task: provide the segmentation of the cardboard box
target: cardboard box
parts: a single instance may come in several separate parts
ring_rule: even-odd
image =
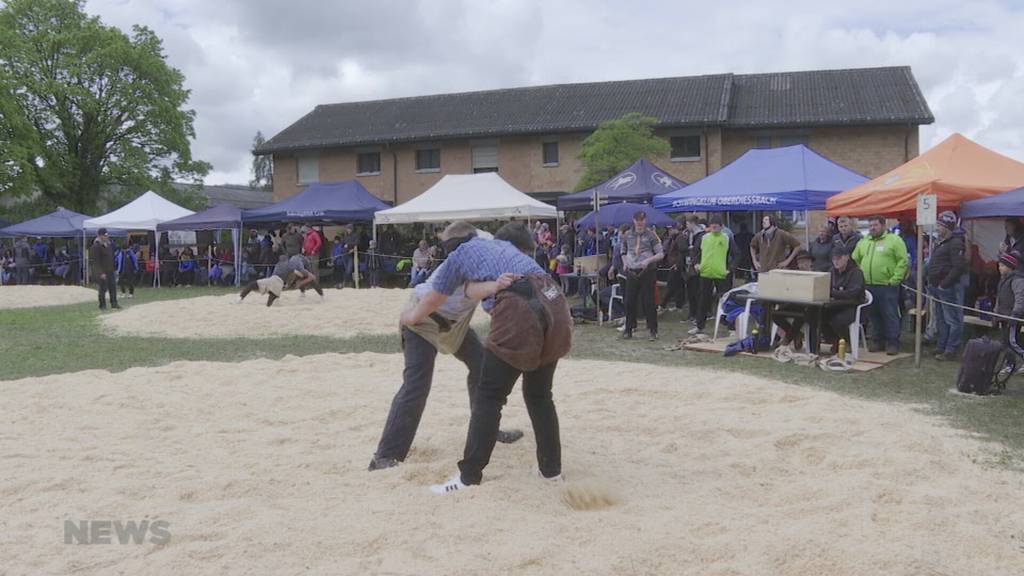
[[[574,258],[574,268],[576,273],[582,275],[598,273],[607,263],[608,259],[606,255],[596,255],[592,256],[582,256]]]
[[[758,293],[762,298],[787,300],[799,302],[825,302],[830,300],[830,274],[826,272],[820,272],[789,270],[775,270],[758,276]]]

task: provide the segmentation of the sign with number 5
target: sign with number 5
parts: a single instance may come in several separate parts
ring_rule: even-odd
[[[922,195],[918,196],[917,209],[917,225],[922,226],[935,226],[937,218],[937,195]]]

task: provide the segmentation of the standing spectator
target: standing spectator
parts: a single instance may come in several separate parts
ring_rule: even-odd
[[[14,279],[15,273],[15,266],[13,252],[10,250],[4,250],[2,256],[0,259],[0,285],[5,285],[10,283]]]
[[[952,212],[946,211],[939,215],[937,229],[938,241],[933,247],[927,268],[929,293],[938,300],[950,303],[935,302],[934,308],[937,330],[936,352],[935,359],[940,360],[955,360],[963,330],[963,310],[959,307],[963,304],[965,287],[963,280],[968,272],[968,264],[966,253],[965,232],[957,226],[957,216]]]
[[[72,259],[68,253],[66,245],[61,247],[59,251],[57,251],[54,257],[52,270],[55,277],[59,278],[61,284],[67,284],[70,271],[70,263]]]
[[[834,243],[830,225],[827,222],[819,226],[819,232],[817,237],[810,242],[809,251],[812,257],[812,270],[820,272],[829,272],[833,267],[832,255]]]
[[[417,248],[412,254],[413,267],[411,273],[409,287],[414,287],[426,280],[429,274],[431,259],[429,246],[426,240],[420,240]]]
[[[598,254],[598,243],[596,229],[592,226],[587,228],[585,234],[580,243],[580,256],[592,256]]]
[[[139,268],[138,260],[136,255],[132,248],[127,245],[129,240],[125,239],[126,246],[118,250],[115,255],[115,268],[117,275],[117,284],[119,285],[121,294],[130,299],[134,297],[134,289]]]
[[[331,251],[331,259],[333,267],[333,279],[338,289],[344,288],[345,273],[344,244],[341,235],[335,235]]]
[[[1006,235],[1000,246],[1000,253],[1006,253],[1015,251],[1024,253],[1024,225],[1018,217],[1008,217],[1004,223],[1004,228]]]
[[[848,253],[852,254],[857,245],[863,237],[860,232],[856,230],[855,223],[850,217],[842,216],[837,221],[837,226],[838,232],[833,238],[833,244],[844,247]]]
[[[537,236],[537,243],[542,246],[548,249],[554,244],[554,236],[550,230],[548,223],[542,223]]]
[[[1014,250],[1001,255],[998,262],[998,267],[1000,275],[994,312],[999,315],[1020,318],[1024,317],[1024,273],[1021,269],[1021,265],[1024,258],[1020,252]],[[1020,326],[1018,322],[997,318],[996,323],[1000,328],[1004,343],[1020,356],[1024,358],[1024,351],[1018,341]]]
[[[664,259],[664,251],[660,240],[653,229],[647,228],[646,215],[643,211],[637,211],[633,216],[633,227],[620,236],[620,249],[626,278],[626,286],[624,300],[626,314],[625,329],[621,336],[624,339],[631,339],[637,326],[637,314],[641,306],[646,316],[646,324],[649,334],[649,340],[653,341],[658,338],[658,319],[655,298],[655,290],[657,263]]]
[[[823,322],[823,329],[827,340],[834,344],[841,338],[849,338],[849,325],[854,321],[857,307],[864,299],[865,283],[863,273],[857,265],[850,257],[850,253],[843,246],[834,246],[832,254],[831,284],[830,295],[832,300],[845,301],[850,301],[851,305],[830,307],[824,311]]]
[[[801,243],[793,235],[786,231],[778,228],[775,217],[771,215],[764,215],[762,219],[762,231],[755,235],[751,242],[749,252],[756,271],[760,273],[768,272],[779,268],[784,269],[788,268],[794,259]]]
[[[16,283],[19,285],[25,285],[29,283],[30,275],[31,250],[26,237],[21,237],[14,243],[14,254]]]
[[[300,254],[302,245],[302,238],[298,232],[297,228],[294,224],[288,225],[288,230],[282,240],[284,245],[285,253],[289,257]]]
[[[863,271],[868,291],[872,293],[873,303],[868,308],[870,322],[874,328],[874,340],[869,346],[869,351],[878,352],[884,350],[889,355],[899,354],[900,334],[899,301],[899,285],[906,276],[909,262],[905,244],[898,236],[885,230],[885,218],[881,216],[874,216],[869,219],[869,235],[860,240],[853,252],[852,258]]]
[[[120,309],[117,298],[114,256],[113,247],[105,228],[100,228],[89,252],[90,270],[95,276],[98,287],[99,310],[106,310],[106,295],[108,291],[112,309]]]
[[[370,240],[366,254],[366,267],[370,283],[370,287],[375,288],[379,286],[382,272],[382,260],[377,248],[377,244],[375,240]]]
[[[696,326],[700,304],[701,287],[700,274],[697,269],[700,261],[700,249],[703,238],[706,233],[704,227],[695,215],[688,215],[685,220],[687,231],[687,250],[684,257],[683,275],[688,302],[688,317]]]
[[[307,258],[307,270],[313,275],[315,279],[319,280],[319,269],[320,255],[322,244],[322,240],[318,232],[311,227],[307,225],[302,228],[303,233],[302,254]]]
[[[358,272],[355,267],[355,253],[362,248],[362,238],[361,234],[357,233],[353,224],[349,223],[345,228],[346,234],[344,238],[344,263],[345,279],[350,280],[354,283],[354,275]]]
[[[752,273],[745,271],[753,268],[750,252],[751,244],[755,235],[750,232],[750,228],[747,222],[740,222],[740,232],[735,235],[733,239],[737,247],[737,259],[736,266],[738,270],[737,276],[741,275],[748,278],[752,278]]]
[[[731,272],[738,251],[734,243],[722,232],[722,219],[716,215],[709,220],[708,232],[702,235],[697,262],[695,266],[700,278],[700,302],[698,306],[697,323],[688,333],[694,335],[704,330],[709,314],[717,313],[716,302],[732,287]]]
[[[261,277],[266,277],[271,273],[273,264],[276,260],[274,252],[274,241],[272,231],[268,230],[267,234],[263,235],[262,239],[260,243],[258,257],[254,259],[250,259],[257,267],[257,274]]]
[[[682,224],[678,223],[668,230],[668,234],[663,243],[665,255],[665,261],[669,268],[666,291],[662,299],[662,306],[672,310],[673,300],[675,309],[682,310],[685,304],[686,293],[682,269],[685,265],[685,254],[688,248],[685,228]]]

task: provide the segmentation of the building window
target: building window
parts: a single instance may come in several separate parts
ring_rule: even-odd
[[[472,156],[472,163],[473,173],[498,172],[498,146],[495,144],[487,144],[485,145],[474,145],[471,150]]]
[[[370,175],[380,175],[380,152],[365,152],[357,154],[357,175],[363,176]]]
[[[757,136],[756,139],[755,149],[770,149],[772,146],[772,140],[771,136]]]
[[[416,151],[416,172],[439,172],[441,167],[441,152],[439,148],[430,148],[428,149],[421,149]]]
[[[559,163],[559,144],[557,141],[543,142],[543,166],[557,166]]]
[[[787,136],[781,136],[778,138],[779,142],[779,147],[793,146],[794,145],[801,144],[805,146],[809,146],[809,137],[806,135],[791,135]]]
[[[700,159],[701,155],[701,138],[699,134],[692,135],[674,136],[670,138],[671,150],[671,160],[675,161],[696,160]]]
[[[306,154],[297,156],[297,180],[300,185],[319,182],[319,156],[315,154]]]

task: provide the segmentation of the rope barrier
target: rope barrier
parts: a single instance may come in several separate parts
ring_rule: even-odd
[[[940,299],[926,292],[921,292],[921,297],[944,305],[951,306],[965,310],[976,312],[980,315],[982,314],[993,317],[1002,319],[1013,322],[1019,323],[1024,322],[1024,318],[1019,318],[1003,315],[990,311],[951,302]],[[917,289],[905,283],[901,283],[901,286],[915,294],[918,293]]]

